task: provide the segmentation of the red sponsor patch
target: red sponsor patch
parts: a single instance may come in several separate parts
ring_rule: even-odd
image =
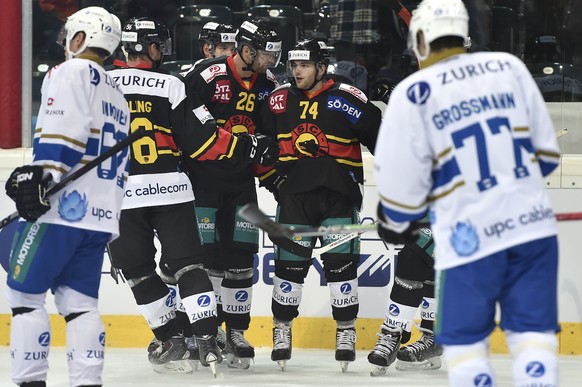
[[[274,113],[281,113],[286,111],[286,102],[288,94],[288,90],[283,90],[281,91],[276,93],[272,95],[269,99],[269,104],[270,110]]]
[[[227,103],[231,100],[232,96],[231,86],[229,80],[217,80],[215,86],[215,92],[211,100],[212,102]]]
[[[54,98],[50,97],[47,100],[47,104],[48,106],[52,106],[54,102]]]

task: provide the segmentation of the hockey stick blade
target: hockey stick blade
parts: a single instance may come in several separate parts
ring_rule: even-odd
[[[117,143],[108,150],[86,164],[74,172],[66,176],[58,183],[48,188],[45,194],[45,198],[47,198],[66,187],[71,183],[99,165],[101,163],[124,149],[145,134],[145,129],[141,128],[136,131],[131,133],[124,139]],[[6,226],[6,225],[19,218],[18,212],[16,211],[0,221],[0,229]]]
[[[248,203],[239,210],[239,215],[243,218],[266,232],[270,235],[277,236],[320,236],[330,234],[339,234],[337,233],[349,234],[355,232],[377,231],[377,224],[361,224],[335,225],[314,227],[310,226],[289,226],[278,223],[271,219],[259,209],[256,203]]]

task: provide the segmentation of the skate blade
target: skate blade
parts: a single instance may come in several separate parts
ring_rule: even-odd
[[[198,366],[200,362],[199,360],[187,360],[190,365],[191,369],[192,367],[192,372],[193,372],[197,371],[198,367]]]
[[[339,361],[342,372],[342,373],[346,373],[348,370],[348,366],[350,363],[350,361]]]
[[[370,376],[375,377],[385,375],[388,367],[384,367],[376,365],[372,365],[372,368],[370,372]]]
[[[152,364],[153,370],[158,373],[163,374],[189,374],[193,373],[194,369],[188,360],[178,360],[176,361],[171,361],[167,363],[161,364]]]
[[[250,368],[250,365],[252,358],[240,358],[236,357],[232,354],[228,353],[227,356],[227,367],[230,368],[238,369],[242,369],[246,370],[246,369]]]
[[[286,360],[278,360],[277,363],[281,369],[282,372],[285,372],[286,370]]]
[[[440,369],[442,364],[440,356],[438,356],[423,361],[417,362],[408,362],[400,360],[397,360],[395,368],[400,371],[422,371],[435,370]]]
[[[213,361],[208,363],[211,371],[215,379],[217,376],[217,361]]]

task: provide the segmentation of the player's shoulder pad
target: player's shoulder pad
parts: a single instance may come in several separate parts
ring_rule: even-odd
[[[368,103],[368,98],[364,92],[358,88],[352,85],[344,83],[339,83],[339,84],[336,89],[343,91],[352,95],[360,100],[364,103]]]

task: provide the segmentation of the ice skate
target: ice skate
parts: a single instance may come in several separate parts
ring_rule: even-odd
[[[422,333],[421,339],[409,345],[403,347],[398,351],[397,356],[396,369],[401,371],[418,370],[435,370],[441,368],[441,356],[443,353],[443,347],[439,345],[435,344],[434,333],[428,329],[420,328],[419,329]]]
[[[222,354],[223,359],[226,359],[226,334],[222,327],[220,325],[217,329],[217,335],[216,339],[217,343],[218,346],[221,351],[221,356]]]
[[[192,373],[193,370],[190,364],[187,360],[189,355],[183,336],[175,336],[163,342],[155,339],[148,345],[148,358],[155,372],[162,373]]]
[[[190,364],[193,371],[197,371],[198,365],[200,361],[199,349],[196,338],[194,336],[190,337],[185,337],[185,341],[189,354],[187,360]]]
[[[230,368],[247,369],[250,367],[251,360],[253,360],[255,356],[254,348],[250,344],[244,337],[244,330],[239,330],[227,328],[226,335],[227,366]]]
[[[354,361],[356,356],[355,349],[356,336],[355,327],[340,327],[338,323],[338,327],[336,331],[336,344],[335,359],[340,362],[342,372],[347,372],[348,366],[350,362]]]
[[[271,360],[276,361],[284,373],[286,369],[286,361],[291,358],[292,346],[292,339],[291,322],[289,322],[274,320],[273,337],[273,349],[271,353]]]
[[[369,374],[374,377],[384,375],[387,369],[396,359],[401,340],[401,333],[400,329],[387,328],[384,324],[381,328],[381,332],[377,334],[379,337],[375,346],[372,351],[368,355],[368,361],[372,364],[372,368]]]
[[[216,340],[216,336],[212,335],[203,335],[201,336],[196,336],[196,339],[199,351],[199,358],[200,364],[205,367],[210,367],[212,374],[216,378],[217,373],[217,364],[222,362],[222,356]]]

